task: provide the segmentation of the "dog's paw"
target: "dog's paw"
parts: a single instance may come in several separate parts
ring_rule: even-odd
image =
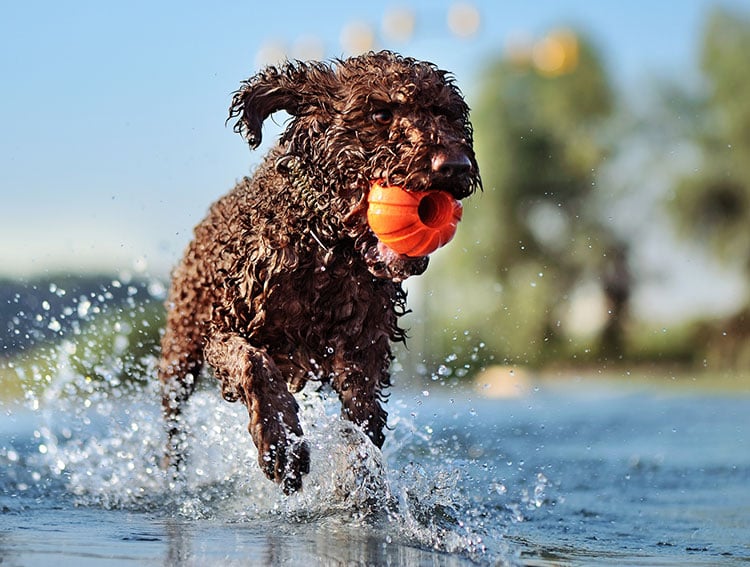
[[[310,459],[309,448],[306,442],[301,440],[290,443],[281,442],[277,444],[270,444],[266,450],[259,454],[259,463],[264,473],[268,478],[281,486],[286,495],[298,491],[302,488],[302,476],[310,472]]]
[[[302,475],[308,474],[310,470],[310,452],[308,444],[303,440],[297,440],[287,445],[286,450],[286,463],[284,469],[284,473],[281,482],[282,489],[286,495],[299,491],[302,487]]]
[[[272,427],[266,428],[260,433],[260,443],[258,443],[258,461],[261,469],[268,478],[280,485],[285,494],[290,494],[302,489],[302,476],[309,473],[310,467],[310,452],[307,442],[295,436],[288,437],[283,424],[275,423]]]

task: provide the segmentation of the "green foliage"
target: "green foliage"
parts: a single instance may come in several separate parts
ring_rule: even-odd
[[[612,240],[588,206],[592,194],[596,189],[596,170],[608,152],[603,133],[614,104],[608,79],[594,48],[581,37],[576,37],[576,63],[566,72],[553,75],[539,73],[529,64],[505,58],[498,59],[488,65],[473,116],[476,145],[485,191],[467,201],[462,224],[455,240],[434,262],[425,278],[429,291],[441,300],[426,302],[428,327],[433,330],[426,342],[435,353],[452,347],[446,337],[459,336],[467,328],[470,336],[487,345],[488,356],[499,361],[538,365],[559,354],[560,333],[559,308],[585,273],[599,271],[606,241]]]
[[[164,321],[164,308],[160,303],[149,300],[144,302],[131,301],[124,304],[107,306],[95,315],[84,321],[59,341],[52,343],[44,343],[29,351],[24,352],[4,362],[0,368],[0,398],[17,398],[22,393],[30,398],[39,398],[53,381],[70,378],[64,392],[69,395],[77,395],[80,388],[98,388],[115,389],[121,395],[155,378],[155,358]]]
[[[75,373],[95,382],[107,382],[116,387],[129,387],[155,379],[154,370],[154,358],[157,352],[160,336],[160,331],[164,323],[164,307],[156,302],[120,306],[93,319],[74,340],[67,344],[63,344],[63,349],[68,349],[70,364]]]
[[[700,156],[696,169],[677,184],[674,197],[670,204],[670,210],[683,234],[707,246],[728,264],[750,270],[750,154],[750,69],[746,61],[750,52],[750,19],[747,15],[716,9],[709,18],[705,30],[702,48],[702,67],[706,82],[705,93],[692,102],[695,109],[693,139]]]

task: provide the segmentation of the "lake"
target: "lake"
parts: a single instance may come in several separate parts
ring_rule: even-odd
[[[517,397],[485,400],[476,390],[435,386],[415,390],[396,385],[388,405],[392,429],[381,453],[359,431],[338,418],[338,403],[325,392],[306,390],[301,398],[303,426],[311,446],[313,463],[302,492],[288,497],[260,474],[242,406],[224,403],[213,388],[197,392],[186,417],[191,435],[188,478],[170,487],[157,465],[163,441],[156,385],[146,385],[127,393],[62,372],[41,397],[0,407],[0,564],[13,566],[245,565],[530,565],[746,565],[750,563],[750,396],[739,394],[716,394],[579,378],[539,382]]]

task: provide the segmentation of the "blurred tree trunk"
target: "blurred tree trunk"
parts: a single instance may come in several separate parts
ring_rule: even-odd
[[[626,352],[626,337],[625,328],[627,321],[632,285],[632,278],[628,263],[628,249],[626,245],[620,244],[610,249],[606,255],[608,260],[605,264],[602,277],[603,283],[603,291],[606,299],[607,313],[607,319],[600,338],[600,355],[603,360],[613,361],[624,359]]]

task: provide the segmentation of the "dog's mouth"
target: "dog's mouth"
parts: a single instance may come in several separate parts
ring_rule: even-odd
[[[429,170],[431,166],[409,168],[409,171],[402,171],[398,166],[373,168],[367,188],[349,218],[354,221],[357,246],[369,270],[375,277],[400,282],[410,277],[422,274],[428,266],[430,254],[451,240],[462,215],[461,199],[472,194],[481,184],[476,165],[469,159],[470,165],[469,170],[446,174]],[[385,220],[380,225],[376,216]]]
[[[370,271],[378,277],[399,281],[424,272],[427,266],[429,255],[452,239],[462,215],[462,205],[451,194],[443,190],[411,191],[398,186],[390,185],[383,179],[373,180],[368,192],[366,213],[369,238],[364,249],[364,257]]]
[[[389,279],[397,283],[405,280],[411,276],[421,275],[427,268],[429,261],[428,256],[412,257],[397,253],[385,244],[379,241],[373,236],[374,243],[367,248],[364,254],[364,258],[370,273],[379,278],[384,279]]]
[[[397,252],[379,239],[367,222],[367,193],[365,193],[345,218],[345,225],[350,236],[354,242],[354,248],[359,254],[371,274],[380,279],[386,279],[399,283],[412,276],[420,275],[426,270],[429,260],[428,255],[411,256]]]

